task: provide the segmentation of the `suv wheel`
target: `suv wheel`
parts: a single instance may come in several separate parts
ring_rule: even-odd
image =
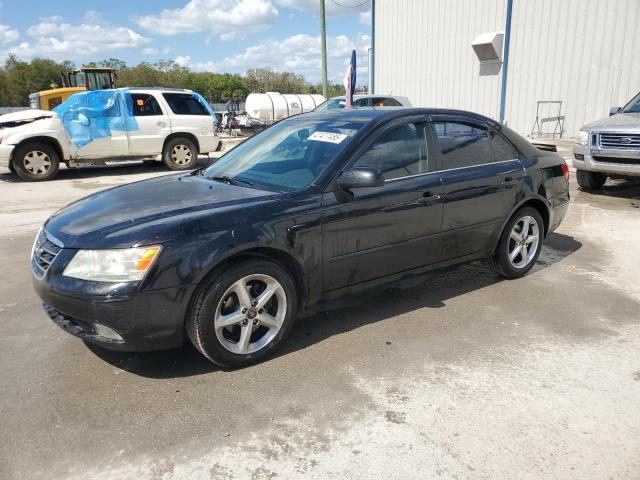
[[[582,188],[588,190],[600,190],[606,181],[607,177],[605,174],[595,172],[590,172],[581,170],[577,170],[576,175],[578,185]]]
[[[163,162],[170,170],[187,170],[195,168],[198,161],[198,152],[196,147],[192,141],[183,137],[176,137],[167,142],[163,152]]]
[[[57,175],[59,168],[59,158],[57,152],[50,146],[44,143],[38,142],[33,142],[17,147],[13,154],[11,163],[16,174],[24,180],[29,181],[40,181],[49,180]]]
[[[286,270],[274,263],[264,260],[247,260],[231,265],[213,276],[204,284],[197,295],[194,305],[186,321],[187,333],[191,341],[198,350],[211,361],[221,366],[234,368],[247,366],[258,362],[271,355],[276,348],[283,342],[291,329],[297,307],[297,297],[294,282]]]
[[[544,234],[544,225],[541,215],[535,208],[526,207],[517,211],[507,223],[503,231],[494,255],[489,260],[490,265],[497,274],[507,278],[519,278],[526,274],[534,265],[541,251]]]

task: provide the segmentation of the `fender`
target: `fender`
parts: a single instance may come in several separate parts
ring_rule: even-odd
[[[506,225],[511,218],[518,209],[522,208],[523,205],[532,201],[536,201],[538,205],[543,204],[546,211],[546,216],[547,224],[550,217],[551,205],[548,199],[538,194],[533,194],[523,199],[519,202],[516,205],[509,213],[505,218],[502,224],[498,235],[494,241],[492,245],[491,252],[494,252]],[[548,233],[548,224],[545,227],[545,238]],[[542,213],[544,221],[544,213]]]
[[[60,161],[64,161],[71,158],[71,153],[68,141],[59,121],[56,117],[52,117],[35,121],[31,123],[8,129],[3,132],[3,137],[4,143],[18,146],[23,143],[30,141],[44,141],[58,146],[58,152],[61,156]]]

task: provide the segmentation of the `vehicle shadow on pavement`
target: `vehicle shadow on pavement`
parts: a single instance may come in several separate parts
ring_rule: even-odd
[[[156,161],[153,163],[143,163],[140,161],[134,161],[120,165],[90,166],[75,168],[67,168],[62,166],[55,178],[47,181],[51,182],[80,179],[88,179],[98,177],[107,177],[151,173],[177,173],[166,168],[162,162]],[[0,182],[13,183],[21,183],[28,184],[33,183],[22,180],[17,174],[10,173],[0,174]],[[198,168],[206,167],[218,159],[201,158],[196,166]]]
[[[433,272],[358,293],[349,294],[341,299],[325,303],[301,315],[284,347],[276,356],[280,356],[307,348],[332,336],[358,329],[365,325],[387,320],[411,311],[423,308],[444,308],[448,300],[507,280],[495,275],[484,262],[473,262],[450,270]],[[143,377],[163,379],[186,377],[224,370],[209,362],[189,343],[181,348],[167,351],[136,353],[111,352],[92,345],[87,346],[96,356],[118,368]],[[582,248],[582,243],[567,235],[552,233],[545,241],[543,250],[532,272],[540,271],[560,261]]]
[[[632,200],[640,200],[640,181],[622,180],[613,180],[609,179],[602,188],[601,190],[597,190],[589,191],[579,190],[576,200],[580,203],[581,197],[592,195],[596,197],[603,197],[624,198]]]

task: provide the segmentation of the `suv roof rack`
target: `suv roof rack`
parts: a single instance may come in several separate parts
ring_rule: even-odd
[[[191,90],[185,89],[176,88],[158,87],[147,87],[138,86],[134,87],[122,87],[131,90],[157,90],[161,91],[180,92],[191,92]]]

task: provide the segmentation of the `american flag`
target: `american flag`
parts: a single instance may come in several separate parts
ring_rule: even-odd
[[[345,97],[345,108],[352,108],[353,97],[356,86],[356,51],[352,50],[351,60],[346,73],[343,81],[345,88],[346,92]]]

